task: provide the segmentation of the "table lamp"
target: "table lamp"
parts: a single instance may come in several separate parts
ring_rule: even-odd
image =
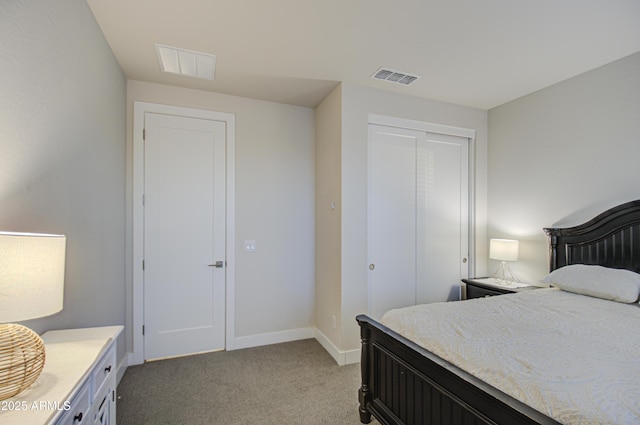
[[[509,268],[506,262],[509,261],[516,261],[518,257],[519,241],[507,239],[490,239],[490,249],[489,255],[490,259],[500,260],[501,262],[493,277],[498,280],[509,282],[516,280],[514,275]]]
[[[39,335],[27,327],[9,322],[23,321],[51,315],[62,310],[64,282],[66,240],[65,235],[56,235],[4,232],[0,232],[0,401],[18,394],[35,382],[44,366],[45,358],[44,344]]]

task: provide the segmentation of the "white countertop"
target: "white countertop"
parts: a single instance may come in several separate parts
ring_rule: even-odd
[[[525,283],[514,281],[509,281],[492,278],[484,278],[482,279],[471,279],[473,280],[482,283],[494,286],[501,288],[520,288],[536,286],[536,285]]]
[[[41,425],[64,413],[64,403],[70,400],[79,389],[80,385],[96,363],[104,353],[112,340],[116,338],[122,330],[123,326],[112,326],[110,327],[90,328],[47,332],[42,337],[45,344],[45,365],[41,374],[32,386],[15,396],[5,400],[0,400],[0,424],[5,425]]]

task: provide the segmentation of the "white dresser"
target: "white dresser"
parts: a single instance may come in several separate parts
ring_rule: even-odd
[[[16,396],[0,401],[0,424],[5,425],[115,425],[116,400],[115,396],[117,368],[116,357],[116,339],[123,330],[122,326],[105,327],[51,331],[41,335],[45,344],[46,356],[45,366],[41,374],[32,386]]]

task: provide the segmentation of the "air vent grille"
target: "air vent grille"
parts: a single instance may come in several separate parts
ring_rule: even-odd
[[[382,80],[404,85],[409,85],[421,78],[421,76],[391,69],[387,68],[381,68],[370,77],[378,80]]]
[[[156,49],[161,67],[163,72],[210,80],[214,80],[216,61],[216,56],[209,54],[186,50],[173,47],[156,44]]]

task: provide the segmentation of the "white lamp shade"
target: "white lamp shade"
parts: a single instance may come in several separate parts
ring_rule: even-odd
[[[66,237],[62,235],[54,235],[0,232],[0,323],[15,322],[47,316],[61,311],[63,307]]]
[[[489,257],[492,259],[504,261],[516,261],[518,258],[519,241],[515,240],[503,239],[490,239],[490,250]]]

